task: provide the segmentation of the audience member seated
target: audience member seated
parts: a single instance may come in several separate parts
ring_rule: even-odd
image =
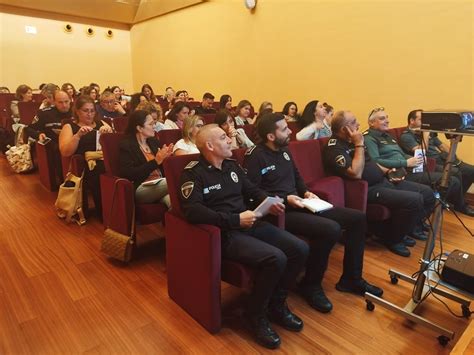
[[[134,112],[139,104],[149,102],[146,98],[142,93],[136,93],[131,95],[130,106],[130,112]]]
[[[85,95],[91,97],[95,104],[96,103],[98,102],[99,92],[95,86],[87,86],[89,87],[85,87],[82,92],[82,95]]]
[[[326,115],[324,121],[326,122],[328,127],[331,128],[331,123],[334,112],[334,108],[332,106],[325,102],[324,104],[323,102],[324,109],[325,107]]]
[[[257,126],[260,119],[265,115],[271,113],[273,113],[273,109],[270,107],[266,107],[268,108],[264,108],[261,112],[260,110],[258,114],[255,118],[253,125]],[[259,142],[259,138],[260,139],[257,134],[257,137],[251,137],[257,142]],[[255,138],[258,138],[256,141]]]
[[[287,102],[284,106],[282,112],[285,116],[285,120],[288,122],[294,122],[299,121],[297,104],[294,102]]]
[[[9,93],[10,93],[10,92],[9,88],[5,86],[1,86],[0,89],[0,94]]]
[[[264,111],[268,113],[272,113],[273,111],[273,107],[272,103],[267,101],[263,101],[259,108],[258,114],[256,115],[262,115]],[[255,125],[255,122],[254,123]]]
[[[148,101],[155,103],[159,102],[158,101],[151,86],[148,84],[144,84],[141,89],[142,96],[143,95],[144,95]]]
[[[119,159],[121,176],[133,181],[135,189],[135,198],[137,203],[153,203],[160,202],[164,204],[169,208],[170,204],[166,179],[163,176],[161,165],[164,159],[171,155],[173,150],[173,144],[165,145],[159,150],[159,141],[155,138],[155,133],[153,127],[153,118],[148,112],[141,110],[136,110],[130,115],[125,137],[120,143],[120,152]]]
[[[184,90],[180,90],[176,92],[175,101],[175,102],[178,101],[186,102],[186,97],[185,92]]]
[[[384,108],[380,107],[371,111],[368,119],[369,129],[364,132],[365,138],[365,145],[370,156],[378,164],[386,168],[394,169],[399,169],[406,174],[406,179],[410,181],[417,182],[431,187],[432,183],[439,184],[442,176],[442,172],[425,172],[413,172],[413,168],[423,164],[424,159],[421,157],[415,157],[405,154],[395,139],[388,133],[389,127],[389,118]],[[464,199],[461,183],[457,177],[451,176],[449,182],[448,191],[446,197],[447,201],[453,204],[455,210],[470,216],[474,216],[474,209],[467,205]]]
[[[380,297],[383,290],[366,282],[362,277],[363,262],[366,227],[366,217],[364,213],[354,209],[335,207],[315,214],[303,206],[303,199],[320,199],[315,194],[308,190],[297,169],[288,146],[291,132],[282,113],[269,113],[262,117],[257,127],[257,131],[262,143],[248,150],[245,154],[244,167],[247,171],[248,178],[270,196],[278,196],[283,199],[286,206],[285,213],[285,229],[291,233],[304,236],[310,240],[310,251],[306,266],[305,276],[299,286],[302,294],[312,308],[324,313],[330,312],[333,308],[332,304],[325,294],[322,285],[323,278],[328,265],[329,255],[336,242],[340,239],[344,230],[346,235],[344,252],[343,271],[339,281],[336,285],[336,289],[343,292],[351,292],[361,296],[368,292]]]
[[[204,125],[204,123],[201,117],[197,115],[189,116],[184,120],[183,131],[182,129],[183,138],[178,141],[174,146],[173,151],[174,155],[194,154],[199,152],[195,143],[195,139],[198,132]]]
[[[41,93],[45,98],[42,102],[39,108],[39,110],[41,110],[45,108],[50,108],[48,107],[54,106],[54,94],[59,88],[57,85],[50,83],[49,84],[45,84],[41,90]]]
[[[249,148],[255,144],[248,138],[243,128],[235,128],[235,120],[228,111],[223,110],[218,112],[215,118],[215,122],[218,126],[224,130],[226,134],[231,140],[231,145],[232,149],[243,148]]]
[[[420,132],[421,124],[421,119],[422,109],[411,111],[408,116],[408,127],[402,134],[400,138],[400,145],[407,154],[413,155],[416,149],[426,149],[426,156],[435,159],[436,163],[436,171],[442,172],[449,152],[449,146],[441,141],[437,136],[437,133],[424,132]],[[456,156],[456,160],[450,172],[461,181],[463,194],[467,192],[469,188],[474,181],[474,166],[461,161]]]
[[[180,101],[176,103],[168,114],[166,119],[164,123],[164,129],[183,129],[184,120],[189,116],[190,111],[190,107],[185,103]]]
[[[67,93],[71,102],[72,103],[73,103],[77,94],[75,87],[70,83],[65,83],[61,86],[61,90]]]
[[[18,103],[21,102],[28,102],[32,101],[33,97],[32,89],[27,85],[20,85],[16,90],[16,99],[12,101],[11,102],[10,106],[13,122],[14,123],[19,123],[20,121],[20,116],[18,107]]]
[[[201,153],[199,161],[194,161],[187,165],[181,176],[181,202],[185,217],[190,223],[215,225],[221,229],[221,237],[222,257],[241,263],[255,270],[255,283],[246,306],[245,317],[252,334],[261,345],[273,349],[278,347],[281,342],[279,335],[270,327],[269,320],[291,331],[300,331],[303,327],[303,321],[289,310],[286,301],[288,291],[293,285],[307,258],[308,248],[305,242],[269,223],[259,220],[259,216],[250,209],[247,204],[250,198],[259,204],[267,195],[250,182],[241,167],[233,160],[228,160],[232,155],[230,138],[215,124],[210,124],[203,127],[198,133],[196,143]],[[283,203],[274,203],[271,208],[271,213],[278,214],[284,211]]]
[[[123,109],[126,110],[128,102],[123,96],[124,96],[123,91],[119,86],[112,86],[110,90],[114,95],[117,102],[119,102]]]
[[[106,118],[113,119],[120,117],[125,115],[125,111],[117,100],[115,96],[111,91],[105,90],[100,96],[99,105],[95,106],[100,119]]]
[[[325,166],[333,174],[350,179],[362,179],[368,182],[368,192],[367,199],[368,203],[379,204],[387,207],[390,211],[390,220],[374,226],[376,236],[380,238],[390,251],[396,254],[407,257],[411,254],[408,248],[413,246],[417,243],[407,235],[414,235],[416,226],[428,215],[433,208],[435,200],[431,189],[426,186],[386,175],[391,171],[379,165],[365,152],[364,137],[359,131],[359,124],[353,113],[349,111],[338,111],[334,116],[332,123],[333,133],[323,152]],[[421,235],[416,239],[424,239]]]
[[[164,120],[161,107],[159,104],[152,103],[145,100],[145,101],[140,103],[136,108],[136,110],[143,110],[149,113],[152,117],[154,122],[153,126],[155,132],[159,132],[160,130],[164,129]]]
[[[331,136],[331,131],[330,127],[324,120],[326,116],[326,111],[322,103],[316,100],[311,101],[306,105],[302,115],[299,121],[301,126],[301,130],[296,134],[296,139],[300,141],[305,140],[312,139],[316,139]]]
[[[112,133],[112,128],[102,121],[97,119],[94,100],[90,96],[82,95],[76,99],[74,106],[74,118],[72,122],[64,125],[59,137],[59,146],[61,155],[68,157],[77,154],[84,155],[88,165],[85,170],[84,175],[85,186],[91,191],[96,209],[97,216],[101,218],[102,214],[101,198],[99,177],[105,170],[101,154],[101,148],[98,144],[100,134],[108,133]]]
[[[101,92],[100,90],[100,86],[96,83],[90,83],[89,86],[90,87],[94,88],[96,92],[97,97],[96,99],[97,101]]]
[[[206,114],[214,114],[217,112],[216,111],[213,107],[214,99],[215,97],[210,93],[206,92],[203,96],[203,98],[200,106],[195,107],[195,113],[199,115]]]
[[[250,118],[251,109],[251,105],[250,101],[246,100],[241,100],[237,106],[236,111],[235,124],[238,126],[242,126],[246,124],[253,124],[255,118],[251,117]]]
[[[170,104],[175,97],[175,92],[172,87],[168,87],[165,89],[165,93],[162,97],[161,95],[161,101],[166,103]]]
[[[226,94],[225,94],[221,96],[219,102],[219,110],[226,110],[233,114],[232,109],[232,98],[230,95]]]

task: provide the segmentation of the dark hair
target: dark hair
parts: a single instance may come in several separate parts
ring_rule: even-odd
[[[177,115],[182,109],[186,107],[190,110],[191,110],[189,105],[184,102],[180,101],[178,101],[173,107],[169,113],[168,112],[167,118],[174,122],[178,121],[177,120]]]
[[[116,89],[118,88],[119,89],[121,88],[118,86],[112,86],[112,87],[108,89],[108,90],[112,92]]]
[[[219,107],[220,109],[224,109],[226,105],[230,98],[231,99],[232,99],[230,95],[226,94],[225,94],[221,96],[219,102]]]
[[[296,103],[294,102],[287,102],[284,106],[282,112],[284,115],[288,115],[289,113],[289,108],[293,105],[295,105],[296,109],[296,113],[298,109],[298,108]]]
[[[251,101],[245,100],[241,100],[238,104],[237,106],[236,113],[238,116],[240,113],[240,111],[243,107],[248,106],[252,106],[250,102]]]
[[[41,83],[39,86],[39,90],[42,90],[45,85],[46,87],[46,83]]]
[[[141,92],[139,93],[135,93],[131,95],[130,104],[130,111],[132,111],[133,112],[139,104],[140,102],[140,97],[145,95]]]
[[[97,99],[100,95],[100,94],[94,85],[91,85],[89,86],[84,89],[83,90],[81,95],[90,95],[91,91],[94,90],[96,91],[96,95]]]
[[[68,85],[69,86],[71,86],[73,90],[73,92],[72,96],[75,97],[77,94],[77,92],[74,86],[70,83],[66,82],[67,83],[63,83],[61,87],[61,90],[67,92]]]
[[[277,127],[276,124],[278,122],[285,119],[283,113],[267,113],[263,114],[258,123],[257,128],[257,133],[259,137],[263,143],[267,142],[268,138],[267,139],[267,134],[274,133]]]
[[[306,105],[299,121],[300,123],[301,128],[303,128],[307,126],[315,121],[315,116],[314,116],[317,104],[318,104],[318,100],[315,100],[311,101]]]
[[[215,96],[208,92],[206,92],[203,96],[203,100],[207,99],[214,100]]]
[[[95,110],[95,103],[93,99],[88,95],[80,95],[74,102],[74,116],[76,119],[78,118],[76,112],[82,108],[85,104],[89,103],[93,105]]]
[[[416,119],[416,116],[417,112],[421,112],[424,110],[420,109],[415,109],[417,110],[413,110],[409,112],[407,120],[408,124],[410,124],[410,121],[411,119],[414,120]]]
[[[29,90],[33,90],[27,85],[23,84],[17,87],[19,88],[16,89],[16,93],[15,95],[18,100],[23,100],[23,95],[25,95]]]
[[[324,104],[323,102],[323,106],[328,114],[330,111],[334,111],[334,108],[329,104],[325,102]]]
[[[144,84],[141,89],[141,93],[143,93],[145,88],[148,88],[151,92],[150,99],[154,100],[156,99],[155,96],[154,92],[152,88],[149,84]],[[147,96],[145,95],[144,95],[145,97]],[[147,99],[148,101],[148,98]]]
[[[136,126],[139,126],[144,127],[144,125],[146,121],[147,116],[151,114],[147,111],[143,110],[136,110],[129,115],[129,118],[127,127],[125,131],[125,134],[130,135],[135,135],[137,131]]]
[[[235,127],[235,120],[228,110],[221,110],[217,112],[215,116],[214,123],[215,123],[221,127],[227,122],[229,116],[230,117],[234,120],[234,125]]]
[[[255,119],[254,124],[254,125],[258,125],[259,120],[265,115],[272,113],[273,113],[273,109],[271,108],[266,108],[259,112],[259,113]]]
[[[184,95],[185,91],[185,90],[180,90],[176,92],[175,95],[177,98],[182,92]]]

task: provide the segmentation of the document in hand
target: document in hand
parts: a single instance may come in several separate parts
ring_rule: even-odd
[[[314,213],[319,212],[320,212],[333,208],[333,205],[328,202],[321,199],[302,199],[301,202],[303,203],[304,207]]]
[[[270,209],[273,204],[278,203],[278,202],[283,203],[283,199],[279,197],[267,197],[265,200],[260,203],[258,207],[254,209],[254,213],[260,216],[264,216],[268,214]]]
[[[166,178],[157,178],[159,179],[155,179],[143,182],[141,185],[144,186],[150,186],[158,184],[159,182],[165,179]]]

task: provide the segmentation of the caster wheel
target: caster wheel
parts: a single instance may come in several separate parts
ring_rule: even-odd
[[[471,311],[470,311],[469,307],[468,307],[464,305],[461,306],[462,312],[462,314],[464,318],[469,319],[471,315]]]
[[[370,301],[366,300],[366,309],[369,311],[374,311],[375,307],[374,303],[373,303]]]
[[[398,278],[395,276],[391,276],[390,280],[391,282],[391,284],[398,284]]]
[[[450,339],[448,337],[441,335],[442,336],[438,336],[438,341],[441,346],[445,347],[448,343]]]

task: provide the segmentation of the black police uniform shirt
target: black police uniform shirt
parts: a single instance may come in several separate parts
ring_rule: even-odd
[[[249,180],[243,170],[235,160],[229,159],[224,160],[220,169],[215,168],[201,155],[198,161],[192,161],[185,168],[181,176],[179,194],[184,215],[189,222],[195,224],[208,224],[217,226],[223,230],[240,229],[240,218],[239,214],[249,209],[247,203],[252,199],[258,204],[268,196]]]
[[[70,119],[72,115],[71,111],[63,112],[58,111],[56,107],[49,107],[41,110],[38,113],[35,117],[32,123],[28,126],[27,131],[30,136],[35,139],[38,139],[40,133],[44,133],[48,137],[57,142],[59,133],[62,127],[62,120],[66,119]]]
[[[195,112],[195,114],[201,115],[202,114],[216,114],[216,110],[215,109],[211,107],[212,108],[205,108],[201,106],[198,106],[194,108]]]
[[[334,174],[343,177],[348,177],[346,170],[352,166],[352,162],[355,152],[354,144],[341,139],[336,138],[333,136],[326,144],[323,154],[323,160],[326,168]],[[371,186],[381,182],[384,180],[384,173],[376,163],[376,162],[372,160],[364,148],[365,163],[361,179],[367,181],[368,185]]]
[[[264,144],[249,148],[245,153],[243,165],[247,172],[247,175],[251,181],[264,190],[271,196],[276,195],[284,199],[286,204],[288,195],[297,195],[302,197],[308,190],[295,165],[292,157],[287,147],[281,148],[276,151],[271,149]],[[311,163],[309,159],[307,163]]]

